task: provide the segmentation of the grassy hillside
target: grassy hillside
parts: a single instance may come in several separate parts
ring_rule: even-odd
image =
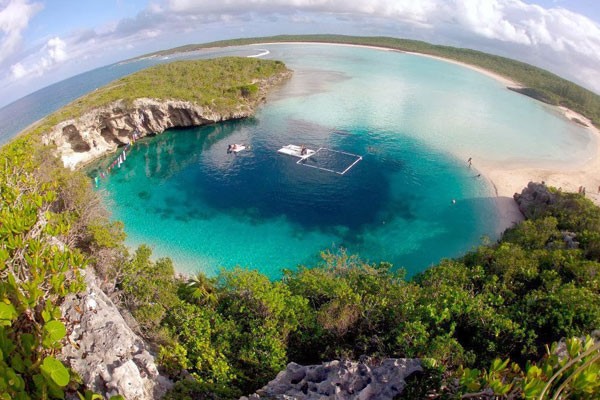
[[[518,61],[469,49],[435,45],[420,41],[393,38],[389,37],[364,37],[333,35],[283,35],[279,36],[251,38],[220,41],[203,44],[188,45],[147,55],[164,55],[201,49],[210,47],[244,45],[254,43],[304,41],[369,45],[438,56],[467,63],[484,68],[516,81],[529,88],[524,94],[553,105],[562,105],[580,113],[592,120],[596,126],[600,126],[600,96],[580,86],[543,69]]]
[[[254,101],[259,89],[253,82],[258,79],[263,79],[287,70],[283,62],[239,57],[226,57],[217,59],[186,61],[180,61],[151,67],[116,80],[105,86],[78,99],[49,116],[33,130],[37,132],[42,132],[62,121],[81,115],[90,109],[107,105],[117,100],[124,100],[127,104],[138,98],[173,99],[188,101],[225,114],[230,110],[235,110],[239,105]]]

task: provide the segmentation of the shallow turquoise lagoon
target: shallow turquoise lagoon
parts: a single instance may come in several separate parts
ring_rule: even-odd
[[[345,249],[370,261],[388,261],[415,274],[447,257],[458,256],[478,244],[483,236],[495,237],[498,218],[489,186],[466,163],[467,156],[476,155],[498,163],[528,160],[529,164],[568,161],[575,157],[587,157],[590,139],[584,132],[556,115],[553,110],[503,88],[498,82],[476,72],[448,63],[397,52],[340,46],[287,44],[240,48],[241,52],[269,50],[267,57],[284,60],[295,72],[291,81],[275,91],[254,118],[193,129],[175,130],[135,143],[124,164],[99,185],[106,193],[115,218],[124,220],[130,246],[146,243],[153,247],[155,256],[171,256],[180,272],[215,274],[219,269],[240,266],[258,269],[271,277],[280,277],[282,269],[315,264],[321,251]],[[278,148],[290,144],[303,144],[312,149],[323,147],[362,155],[363,159],[343,176],[296,164],[297,159],[276,153]],[[247,143],[252,149],[235,155],[226,152],[230,143]],[[322,165],[328,161],[343,165],[347,160],[318,157],[307,162]],[[536,147],[535,158],[531,154],[531,145]]]

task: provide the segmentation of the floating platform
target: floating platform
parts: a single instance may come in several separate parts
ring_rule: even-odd
[[[316,153],[314,150],[310,149],[306,149],[306,150],[305,154],[301,154],[302,150],[302,147],[300,146],[290,144],[290,145],[285,146],[278,150],[278,152],[284,154],[296,157],[303,159],[311,156],[315,154]]]
[[[315,151],[311,149],[305,149],[305,154],[301,154],[302,150],[302,146],[292,145],[291,144],[280,148],[277,152],[299,158],[299,160],[295,163],[305,166],[343,175],[362,160],[362,156],[354,154],[322,147]]]

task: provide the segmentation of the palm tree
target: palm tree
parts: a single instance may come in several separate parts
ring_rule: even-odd
[[[200,272],[188,279],[187,286],[193,289],[191,294],[198,304],[199,305],[204,305],[213,306],[218,303],[218,294],[214,285],[214,280],[209,278],[204,274],[204,273]]]

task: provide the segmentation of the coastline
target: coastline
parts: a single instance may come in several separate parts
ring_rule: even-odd
[[[588,125],[586,128],[580,125],[583,129],[588,129],[595,142],[594,156],[587,160],[574,161],[568,165],[562,164],[548,169],[540,168],[524,163],[519,165],[508,163],[498,164],[486,163],[484,154],[471,153],[468,149],[464,154],[453,154],[459,159],[464,159],[465,154],[473,158],[473,168],[479,171],[491,189],[490,196],[495,197],[499,219],[498,234],[523,218],[516,203],[512,200],[514,193],[520,193],[522,189],[526,187],[529,181],[543,181],[552,186],[571,192],[577,192],[580,186],[586,187],[586,194],[595,204],[600,205],[600,157],[600,132],[589,120],[577,113],[564,107],[548,106],[560,113],[572,123],[583,122]],[[347,46],[402,53],[434,59],[458,65],[485,75],[501,83],[506,87],[523,87],[519,83],[486,69],[443,57],[378,46],[342,43],[308,42],[271,42],[250,44],[249,46],[278,45],[284,44],[325,45]],[[42,121],[44,117],[24,129],[13,137],[21,135]]]
[[[514,193],[520,193],[530,181],[543,182],[550,186],[556,187],[568,192],[578,192],[580,186],[586,188],[586,196],[600,207],[600,130],[593,125],[590,120],[580,114],[565,107],[547,105],[559,113],[573,124],[577,124],[583,129],[587,130],[595,142],[594,156],[589,159],[571,163],[567,165],[558,165],[554,168],[541,168],[524,164],[519,165],[507,163],[500,165],[486,162],[484,154],[468,154],[473,157],[473,168],[479,172],[493,190],[491,194],[495,199],[498,212],[498,226],[496,234],[500,235],[503,231],[524,219],[513,197]],[[333,45],[368,48],[377,50],[402,52],[407,54],[435,59],[464,67],[485,75],[496,80],[507,88],[524,88],[522,84],[496,73],[477,66],[446,58],[422,53],[403,51],[384,47],[354,44],[317,42],[271,42],[269,43],[257,43],[252,45],[281,44],[308,44]],[[464,158],[464,154],[454,154],[460,158]]]
[[[555,168],[540,168],[523,164],[519,165],[507,163],[501,165],[489,163],[474,153],[473,166],[479,171],[493,189],[499,216],[498,235],[524,218],[512,196],[516,193],[520,193],[530,181],[542,182],[567,192],[578,192],[580,187],[586,188],[586,197],[593,201],[596,205],[600,206],[600,130],[593,125],[590,120],[578,113],[565,107],[546,105],[556,111],[573,124],[577,124],[588,132],[595,142],[594,156],[590,159],[570,163],[566,165],[559,165]],[[410,54],[436,59],[465,67],[493,78],[508,88],[524,88],[521,84],[503,76],[480,67],[441,57],[411,52]]]

